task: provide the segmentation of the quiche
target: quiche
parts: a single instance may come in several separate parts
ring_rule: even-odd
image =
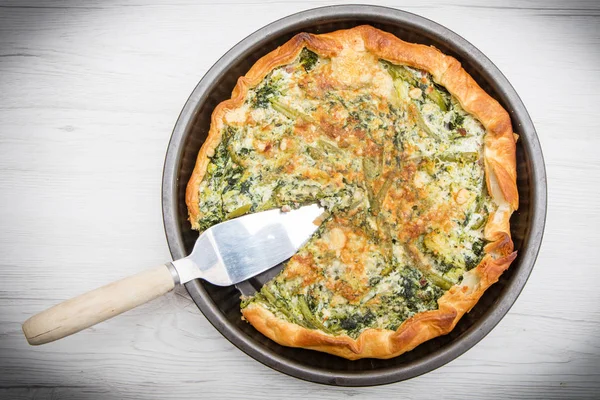
[[[404,42],[393,35],[366,25],[324,34],[301,33],[256,62],[245,76],[240,77],[229,99],[219,104],[213,112],[208,137],[201,149],[185,194],[192,228],[202,231],[213,225],[244,214],[275,208],[288,209],[319,202],[326,209],[316,233],[286,264],[282,271],[254,295],[241,300],[242,317],[267,337],[282,345],[318,350],[350,359],[395,357],[432,338],[449,333],[516,257],[510,233],[509,218],[518,205],[515,152],[516,140],[508,113],[474,81],[457,60],[432,47]]]

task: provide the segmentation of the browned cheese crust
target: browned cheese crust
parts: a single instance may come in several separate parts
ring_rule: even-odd
[[[359,49],[396,64],[406,65],[429,72],[437,83],[443,86],[457,99],[464,110],[477,118],[485,128],[484,157],[487,189],[497,206],[497,210],[491,213],[484,231],[485,240],[489,241],[485,248],[485,256],[478,266],[464,274],[462,282],[451,287],[438,301],[439,309],[419,313],[405,321],[396,331],[370,328],[363,331],[357,339],[344,335],[334,336],[321,331],[308,329],[279,318],[258,303],[252,303],[242,311],[244,318],[263,334],[281,345],[318,350],[354,360],[361,358],[389,358],[397,356],[432,338],[449,333],[464,314],[473,308],[487,288],[495,283],[516,257],[510,233],[509,218],[518,205],[518,195],[516,183],[516,143],[509,115],[498,102],[488,95],[461,66],[460,62],[433,47],[405,42],[390,34],[369,26],[360,26],[352,29],[317,35],[301,33],[257,61],[244,77],[240,77],[230,99],[218,104],[213,113],[208,138],[200,150],[195,168],[187,186],[186,200],[193,229],[198,229],[199,209],[199,187],[215,149],[220,142],[225,113],[242,105],[249,89],[259,84],[269,72],[276,68],[293,62],[304,46],[322,57],[334,56],[346,48]]]

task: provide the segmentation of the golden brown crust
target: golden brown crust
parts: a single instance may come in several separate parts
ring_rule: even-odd
[[[292,62],[304,46],[322,56],[331,57],[346,48],[373,53],[376,57],[427,71],[458,100],[463,108],[478,119],[485,128],[484,157],[487,188],[498,208],[489,217],[484,234],[489,243],[485,249],[486,255],[477,267],[464,274],[462,282],[449,289],[438,301],[439,309],[420,313],[407,320],[395,331],[380,329],[367,329],[356,339],[346,336],[333,336],[320,331],[307,329],[279,318],[258,303],[252,303],[242,311],[244,318],[263,334],[282,345],[319,350],[350,359],[370,357],[377,358],[389,358],[397,356],[432,338],[449,333],[464,314],[474,306],[488,287],[497,281],[516,256],[510,234],[509,218],[518,205],[518,194],[516,184],[516,146],[509,116],[499,103],[488,95],[461,66],[457,60],[432,47],[404,42],[393,35],[368,26],[359,27],[320,35],[301,33],[259,60],[244,77],[239,79],[230,99],[219,104],[214,110],[208,138],[199,153],[196,166],[187,187],[186,198],[192,225],[197,230],[199,216],[198,191],[211,155],[218,143],[225,113],[229,110],[241,106],[248,89],[257,85],[272,69]]]

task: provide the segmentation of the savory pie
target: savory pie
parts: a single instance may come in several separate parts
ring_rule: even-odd
[[[318,201],[327,211],[317,232],[286,264],[283,271],[252,297],[241,299],[243,317],[259,331],[281,345],[318,350],[351,359],[368,357],[389,358],[410,350],[425,341],[451,331],[464,313],[468,312],[515,258],[508,219],[518,206],[514,134],[508,113],[474,81],[455,59],[427,46],[405,42],[392,35],[367,25],[320,35],[301,33],[259,60],[237,83],[230,98],[215,107],[208,138],[201,149],[185,196],[193,229],[202,230],[236,216],[278,207],[287,209]]]

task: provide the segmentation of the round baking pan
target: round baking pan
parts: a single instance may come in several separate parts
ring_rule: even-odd
[[[207,135],[212,111],[217,104],[229,97],[238,77],[244,74],[258,59],[300,32],[322,33],[368,24],[394,34],[405,41],[433,45],[445,53],[457,58],[483,89],[500,102],[511,115],[514,130],[521,136],[517,144],[517,166],[520,206],[511,219],[512,236],[519,256],[509,269],[484,295],[470,313],[465,315],[450,334],[431,340],[398,357],[387,360],[369,359],[350,361],[328,354],[302,349],[283,347],[268,339],[242,320],[239,305],[240,291],[235,287],[217,287],[199,280],[185,284],[188,292],[208,320],[229,340],[247,354],[271,368],[302,379],[320,383],[345,386],[361,386],[385,384],[408,379],[440,367],[468,350],[492,330],[514,303],[529,277],[541,244],[546,214],[546,178],[543,157],[534,126],[522,102],[513,88],[496,66],[469,42],[441,25],[413,14],[384,7],[353,5],[317,8],[289,16],[264,27],[243,40],[226,53],[206,74],[192,92],[177,121],[168,148],[164,169],[162,195],[164,225],[170,251],[175,260],[190,253],[198,233],[191,230],[184,201],[185,187],[194,166],[197,154]],[[260,280],[252,283],[259,286]]]

